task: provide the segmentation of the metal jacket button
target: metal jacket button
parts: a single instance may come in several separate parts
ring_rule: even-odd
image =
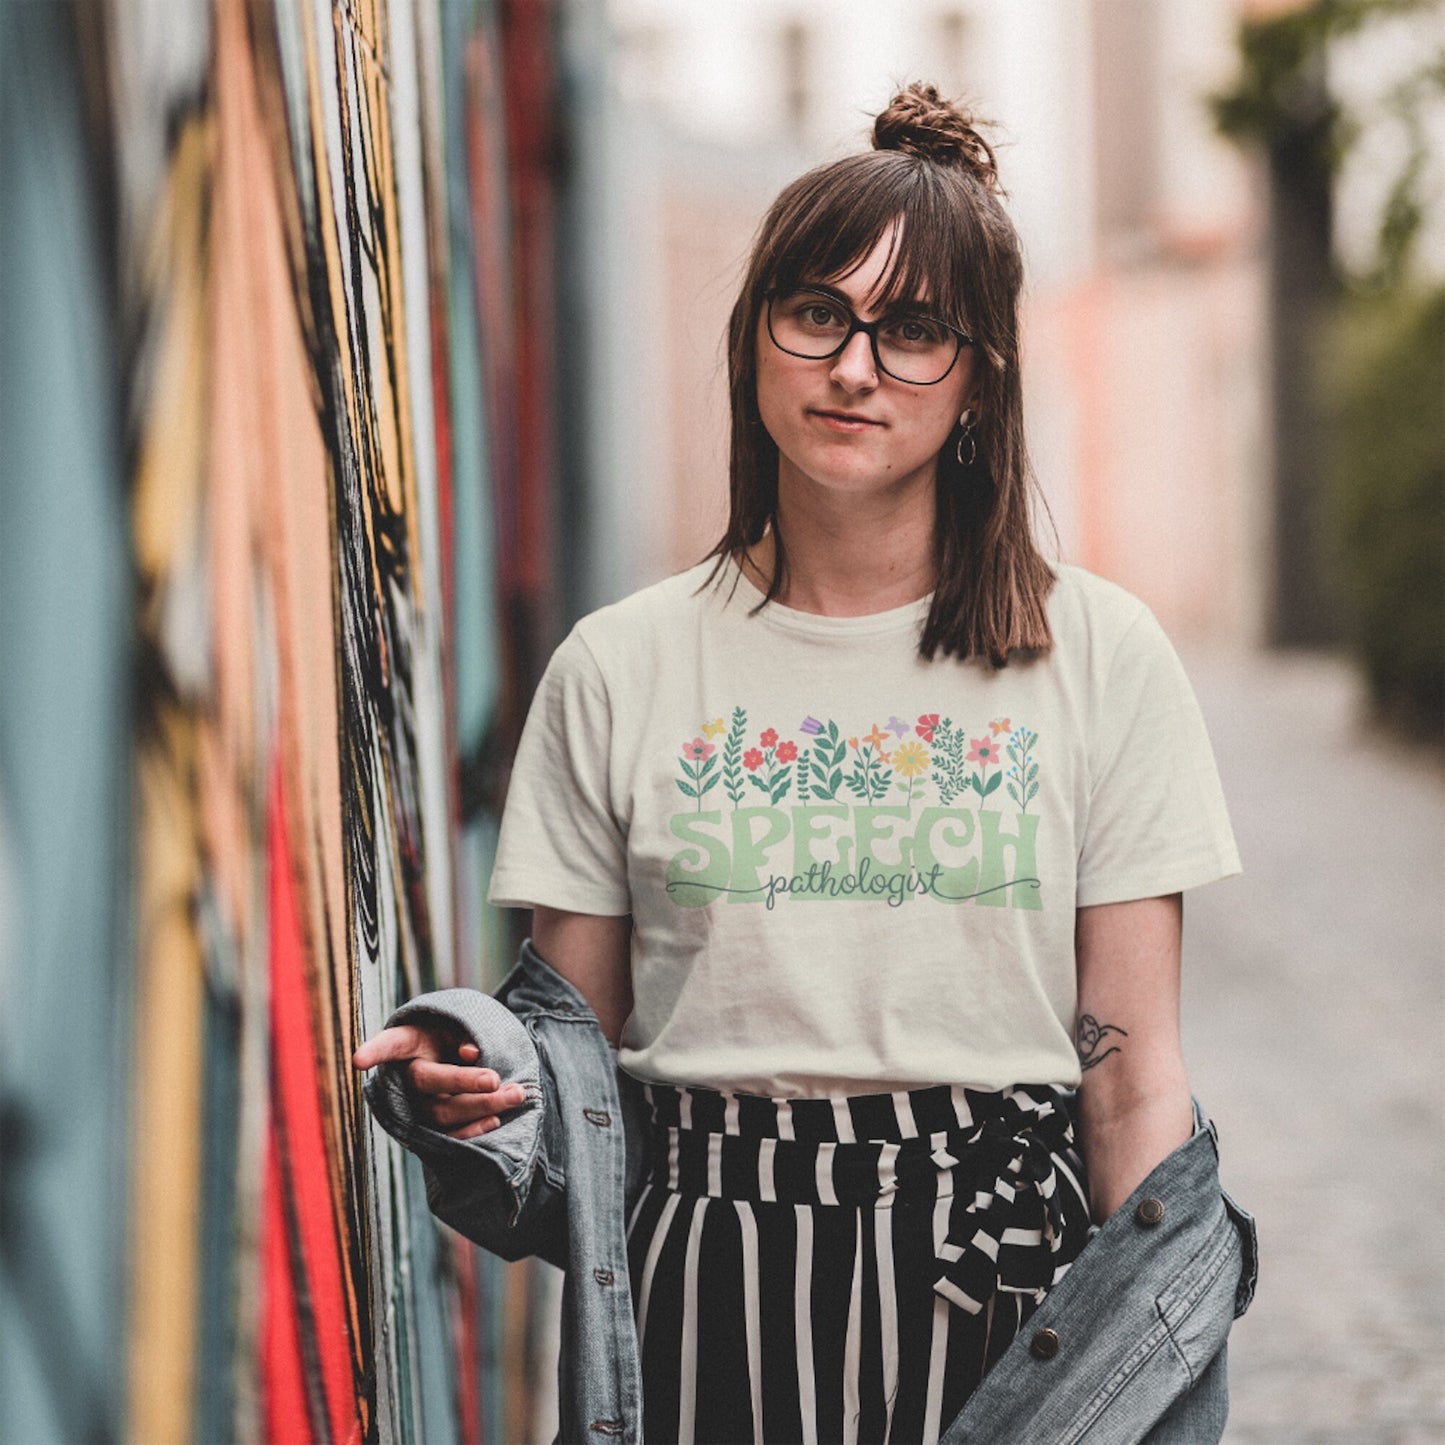
[[[1141,1225],[1152,1226],[1156,1225],[1164,1218],[1164,1206],[1161,1200],[1155,1197],[1150,1197],[1141,1201],[1135,1211],[1135,1218]]]
[[[594,1268],[594,1276],[599,1284],[606,1286],[613,1285],[615,1276],[613,1272],[609,1270],[601,1268]]]
[[[611,1123],[611,1115],[607,1111],[584,1108],[583,1112],[588,1121],[600,1127],[609,1127]]]
[[[624,1423],[622,1419],[604,1419],[593,1420],[589,1428],[593,1431],[610,1436],[616,1436],[623,1433]]]
[[[1030,1347],[1032,1355],[1040,1359],[1051,1359],[1057,1354],[1061,1343],[1058,1333],[1051,1328],[1046,1327],[1038,1330],[1033,1336]]]

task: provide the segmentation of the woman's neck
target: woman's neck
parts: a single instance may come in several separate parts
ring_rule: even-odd
[[[898,608],[926,596],[936,585],[934,496],[931,485],[908,496],[856,498],[797,498],[780,488],[778,525],[785,542],[788,572],[776,600],[788,608],[828,616],[860,616]],[[750,580],[766,592],[773,574],[775,549],[771,530],[744,556],[743,567]]]

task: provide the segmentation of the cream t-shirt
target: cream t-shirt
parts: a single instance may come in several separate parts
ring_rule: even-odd
[[[515,759],[489,894],[492,903],[632,917],[633,1010],[621,1035],[620,1064],[636,1078],[781,1096],[877,1092],[946,1082],[993,1090],[1018,1082],[1077,1084],[1075,908],[1181,891],[1242,870],[1205,726],[1180,660],[1148,606],[1124,589],[1072,564],[1058,564],[1048,606],[1055,648],[992,671],[984,660],[920,659],[916,642],[931,599],[865,617],[822,617],[770,603],[732,564],[707,588],[707,562],[582,618],[555,653],[537,690]]]

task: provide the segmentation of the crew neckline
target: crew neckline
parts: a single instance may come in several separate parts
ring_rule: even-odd
[[[933,591],[912,602],[879,612],[850,616],[833,616],[808,612],[786,606],[773,599],[755,615],[752,611],[766,594],[748,577],[736,560],[729,559],[728,570],[739,593],[744,595],[746,620],[766,623],[789,631],[817,636],[854,637],[915,629],[926,620],[934,597]]]

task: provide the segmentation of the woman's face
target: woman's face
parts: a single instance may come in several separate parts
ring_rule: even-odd
[[[974,351],[965,346],[947,377],[933,385],[917,385],[901,381],[877,369],[868,336],[857,332],[838,355],[822,360],[801,359],[779,349],[770,339],[764,307],[757,334],[757,399],[761,420],[780,451],[780,489],[806,482],[831,490],[859,495],[934,482],[938,455],[971,399],[976,411]],[[885,231],[855,271],[831,283],[863,321],[876,320],[877,312],[863,307],[864,298],[880,289],[890,250],[891,231]]]

